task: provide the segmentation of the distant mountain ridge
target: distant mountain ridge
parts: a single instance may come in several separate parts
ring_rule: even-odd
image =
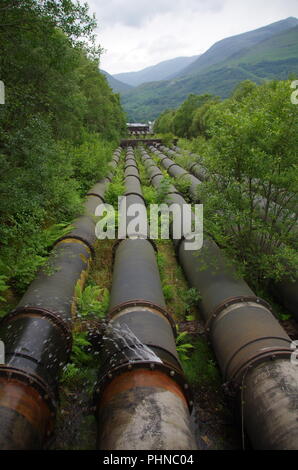
[[[182,77],[203,71],[210,67],[227,59],[236,53],[244,49],[250,48],[274,35],[298,25],[298,19],[291,17],[271,24],[267,26],[262,27],[255,30],[240,34],[235,36],[229,37],[217,42],[196,60],[177,74],[176,74],[175,78]]]
[[[179,57],[161,62],[155,65],[147,67],[139,71],[123,73],[115,74],[114,73],[113,77],[118,80],[132,86],[137,86],[144,83],[155,81],[165,80],[169,79],[171,75],[179,73],[182,70],[189,65],[199,57],[198,55],[188,57]]]
[[[100,71],[106,78],[110,87],[112,88],[115,93],[123,93],[132,89],[132,87],[131,86],[116,79],[111,75],[105,71],[101,69]]]
[[[125,110],[128,114],[130,120],[144,121],[154,119],[166,109],[178,107],[186,98],[191,93],[199,94],[210,93],[226,98],[240,81],[248,79],[258,83],[268,79],[287,79],[290,74],[298,74],[298,19],[291,17],[253,31],[225,39],[216,43],[208,50],[171,80],[154,82],[141,85],[125,93],[122,97],[122,102]]]

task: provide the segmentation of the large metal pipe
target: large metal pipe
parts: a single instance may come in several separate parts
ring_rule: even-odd
[[[207,180],[209,176],[207,170],[197,161],[199,157],[197,155],[191,154],[187,151],[187,156],[189,159],[186,163],[186,169],[201,181],[205,181]],[[180,151],[176,151],[169,148],[163,145],[160,145],[159,147],[165,155],[170,155],[175,161],[175,158],[183,156]]]
[[[197,178],[197,177],[190,173],[168,157],[162,154],[156,149],[151,145],[150,150],[159,158],[162,165],[168,172],[172,177],[177,178],[175,177],[183,178],[189,182],[189,191],[191,198],[194,202],[199,202],[198,193],[198,186],[203,182]]]
[[[116,243],[111,296],[107,326],[101,352],[101,367],[95,395],[96,405],[96,415],[98,419],[98,448],[108,450],[122,450],[141,449],[152,450],[181,449],[195,449],[196,445],[190,426],[189,408],[192,404],[189,388],[182,371],[175,345],[175,324],[166,309],[155,254],[155,246],[141,234],[135,239],[126,239]],[[128,166],[126,170],[125,181],[128,207],[136,201],[144,205],[140,184],[135,172],[135,166]]]
[[[71,326],[75,307],[74,289],[77,282],[84,282],[91,257],[94,241],[94,215],[96,206],[103,200],[103,193],[109,178],[93,186],[86,201],[84,214],[75,220],[73,230],[56,243],[50,255],[46,266],[40,270],[15,309],[1,321],[0,336],[5,345],[6,364],[0,366],[0,448],[9,450],[36,449],[43,447],[53,433],[58,396],[58,381],[62,370],[69,358],[72,344]],[[111,168],[115,166],[119,158],[115,153]]]
[[[199,290],[202,300],[198,303],[225,382],[241,396],[241,407],[244,425],[255,449],[298,449],[298,410],[297,406],[298,388],[298,367],[290,361],[292,341],[272,314],[270,306],[264,301],[255,295],[245,282],[239,278],[231,264],[214,242],[205,235],[202,249],[198,251],[185,250],[185,240],[182,239],[178,245],[177,254],[190,285]],[[172,195],[168,197],[172,202]]]

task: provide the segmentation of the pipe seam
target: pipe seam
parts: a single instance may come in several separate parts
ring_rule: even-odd
[[[93,192],[89,192],[88,194],[87,192],[87,196],[94,196],[99,198],[103,204],[105,204],[105,200],[104,197],[98,194]]]
[[[242,304],[248,302],[254,303],[257,307],[262,305],[266,310],[272,311],[270,304],[261,298],[256,296],[236,296],[234,297],[229,297],[223,302],[217,305],[215,309],[210,313],[209,318],[205,324],[205,328],[207,332],[210,332],[213,323],[227,308],[234,304]]]
[[[96,402],[96,409],[100,404],[100,397],[103,393],[108,384],[112,382],[113,379],[125,372],[132,372],[138,369],[145,369],[150,371],[157,370],[161,371],[174,380],[177,383],[181,386],[182,390],[187,402],[191,414],[193,403],[193,398],[191,390],[188,384],[186,383],[185,378],[179,369],[175,368],[172,364],[168,364],[165,362],[140,361],[138,362],[121,364],[121,365],[114,368],[112,372],[108,372],[103,376],[98,381],[95,387],[95,391],[93,401]]]
[[[108,316],[109,320],[114,318],[122,314],[126,310],[131,307],[144,307],[144,310],[154,313],[154,309],[163,315],[162,316],[168,320],[173,330],[175,338],[177,336],[177,332],[175,323],[172,317],[166,309],[157,304],[141,299],[134,299],[117,305],[112,309],[108,312]]]
[[[70,243],[81,242],[85,247],[89,253],[92,257],[93,259],[95,256],[95,252],[94,248],[89,241],[84,239],[84,237],[78,236],[76,235],[72,236],[71,233],[67,235],[64,235],[66,236],[60,238],[54,243],[54,247],[61,243]]]
[[[6,316],[0,322],[1,326],[5,326],[5,323],[8,323],[24,315],[29,316],[30,312],[34,315],[38,315],[42,318],[47,318],[56,326],[61,330],[65,339],[67,347],[67,351],[70,352],[72,348],[72,333],[69,325],[63,320],[58,312],[54,312],[40,307],[29,306],[23,307],[18,307],[13,310]]]
[[[47,404],[54,414],[57,407],[57,397],[51,390],[48,386],[40,377],[36,375],[14,367],[8,366],[4,366],[0,365],[0,377],[4,377],[8,379],[8,381],[13,380],[19,381],[24,384],[28,385],[32,388],[38,391],[41,397]]]

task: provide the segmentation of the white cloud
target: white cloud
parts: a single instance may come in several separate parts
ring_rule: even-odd
[[[95,13],[99,23],[98,36],[99,43],[107,51],[101,58],[101,67],[111,73],[117,73],[138,70],[158,62],[183,55],[188,56],[202,53],[217,41],[226,37],[254,29],[285,18],[289,16],[298,16],[298,0],[252,0],[248,2],[236,0],[157,0],[153,1],[145,0],[89,0],[90,11]]]
[[[161,14],[172,12],[178,14],[182,14],[186,11],[199,12],[219,9],[224,4],[224,0],[157,0],[153,1],[145,0],[110,0],[107,2],[100,0],[90,0],[88,3],[92,9],[98,13],[98,17],[102,22],[105,28],[105,24],[110,25],[119,24],[134,27],[138,27],[142,26]]]

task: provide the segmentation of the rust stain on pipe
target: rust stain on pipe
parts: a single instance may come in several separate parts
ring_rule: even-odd
[[[54,427],[54,419],[53,414],[48,406],[36,389],[26,384],[14,379],[10,379],[8,382],[6,378],[0,378],[0,406],[7,408],[21,415],[36,429],[39,434],[45,438],[51,434],[52,434]]]
[[[176,382],[162,372],[160,371],[151,371],[144,369],[138,369],[136,370],[123,373],[115,378],[105,389],[102,395],[100,403],[100,407],[104,406],[109,402],[117,395],[125,391],[127,391],[133,388],[142,387],[151,387],[162,388],[173,393],[177,396],[184,402],[186,407],[188,406],[184,393]]]

